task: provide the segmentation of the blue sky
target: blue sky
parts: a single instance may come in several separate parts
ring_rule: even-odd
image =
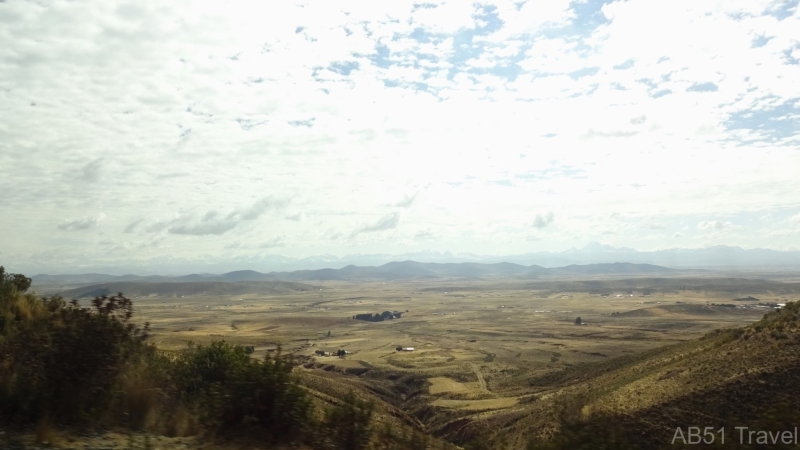
[[[178,258],[203,262],[276,255],[303,257],[320,254],[403,253],[427,250],[497,254],[563,250],[593,241],[645,250],[722,244],[800,250],[800,40],[798,1],[647,2],[643,1],[345,2],[258,2],[56,1],[43,3],[11,0],[0,3],[0,232],[0,262],[22,271],[62,271],[99,264],[110,266]]]

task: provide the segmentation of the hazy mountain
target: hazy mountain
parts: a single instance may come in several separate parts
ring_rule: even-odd
[[[150,282],[150,284],[193,283],[197,284],[221,282],[226,283],[249,282],[285,281],[343,280],[398,279],[506,277],[520,279],[580,275],[605,275],[610,274],[629,275],[670,274],[678,271],[664,267],[647,264],[618,263],[606,264],[573,265],[557,268],[547,268],[536,265],[526,266],[508,262],[490,264],[478,263],[424,263],[413,261],[402,261],[384,264],[380,266],[361,266],[349,265],[339,269],[325,269],[262,273],[251,270],[234,271],[218,275],[206,274],[194,274],[176,277],[140,277],[132,275],[116,276],[101,274],[71,275],[39,275],[32,277],[35,285],[108,283],[119,285],[123,283],[133,284]]]
[[[551,273],[581,275],[614,274],[650,274],[675,272],[676,270],[660,266],[649,264],[617,263],[602,263],[598,264],[578,265],[575,264],[564,267],[546,269]]]
[[[444,277],[460,277],[469,278],[493,276],[525,276],[550,273],[545,269],[539,266],[525,266],[509,263],[488,264],[474,263],[423,263],[412,261],[404,261],[400,262],[392,262],[376,267],[372,266],[362,267],[350,265],[340,269],[328,269],[303,271],[271,273],[263,275],[268,279],[307,280],[323,280],[338,279],[342,280],[375,279],[435,278]]]
[[[173,282],[130,282],[118,281],[109,283],[97,284],[71,289],[61,292],[62,297],[71,298],[93,297],[103,295],[112,295],[122,291],[128,297],[155,295],[162,296],[205,295],[235,295],[260,293],[261,294],[278,294],[313,290],[312,286],[305,284],[279,281],[265,282],[225,282],[221,281]]]
[[[35,284],[79,284],[105,282],[143,281],[154,282],[172,280],[168,277],[155,275],[151,276],[140,276],[131,274],[123,275],[112,275],[97,273],[89,273],[85,274],[49,275],[45,274],[32,276]]]
[[[641,252],[628,248],[616,248],[592,243],[579,250],[574,249],[558,254],[579,263],[589,263],[621,261],[636,263],[647,263],[673,267],[708,268],[749,268],[791,266],[800,266],[800,251],[780,251],[765,249],[745,249],[734,246],[716,246],[700,249],[685,249],[677,248],[646,252]],[[533,260],[544,254],[532,254],[527,256]]]
[[[366,265],[375,265],[401,260],[413,260],[423,262],[456,263],[463,262],[495,263],[504,262],[526,265],[537,265],[550,268],[578,264],[614,263],[620,262],[653,264],[676,268],[746,268],[792,266],[800,267],[800,251],[780,251],[765,249],[745,249],[733,246],[716,246],[699,249],[687,249],[677,248],[654,251],[639,251],[626,247],[616,247],[592,242],[581,248],[574,248],[559,252],[540,252],[511,255],[478,255],[466,253],[459,254],[431,252],[397,255],[349,255],[339,259],[343,264]]]
[[[614,247],[593,242],[579,249],[575,248],[559,252],[542,252],[508,255],[479,255],[468,253],[435,252],[431,251],[398,254],[355,254],[339,257],[332,255],[322,255],[304,258],[295,258],[278,255],[266,255],[210,260],[193,260],[180,258],[136,261],[114,266],[94,266],[83,269],[97,277],[101,274],[114,274],[119,281],[145,279],[149,280],[153,278],[124,274],[137,273],[158,275],[196,273],[191,281],[200,281],[205,279],[202,273],[224,273],[246,269],[263,273],[305,270],[338,269],[351,265],[358,266],[380,266],[391,262],[411,260],[426,263],[513,263],[525,266],[536,265],[549,268],[577,265],[624,262],[642,264],[650,264],[683,269],[729,269],[738,270],[784,268],[800,268],[800,251],[780,251],[765,249],[747,249],[729,246],[717,246],[700,249],[687,249],[677,248],[654,251],[638,251],[625,247]],[[68,278],[46,278],[53,275],[37,275],[38,282],[59,283]],[[22,273],[37,273],[33,269]],[[51,273],[65,273],[56,271]]]

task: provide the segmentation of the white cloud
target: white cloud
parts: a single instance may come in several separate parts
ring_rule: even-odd
[[[352,232],[350,236],[355,237],[364,233],[369,233],[389,230],[397,227],[399,222],[400,217],[399,213],[392,213],[382,217],[373,223],[361,226]]]
[[[546,227],[553,223],[554,219],[554,215],[553,212],[548,212],[544,214],[537,214],[534,219],[532,225],[534,228],[541,229]]]
[[[557,26],[567,24],[575,15],[570,8],[570,0],[555,0],[543,1],[529,0],[524,2],[506,1],[497,1],[493,2],[497,8],[498,15],[505,25],[490,38],[497,41],[504,40],[522,35],[535,33],[547,26]]]
[[[262,242],[258,246],[258,248],[263,249],[275,248],[280,247],[284,247],[287,241],[285,236],[281,235],[280,236],[276,236],[272,238]]]
[[[768,246],[779,225],[767,224],[763,235],[753,230],[749,215],[795,216],[793,193],[800,189],[797,127],[800,65],[791,64],[800,43],[800,17],[796,9],[776,18],[776,4],[762,1],[650,3],[638,0],[605,4],[598,26],[570,1],[496,1],[495,6],[436,0],[432,9],[407,0],[378,5],[361,2],[323,2],[280,6],[248,1],[224,4],[92,2],[3,2],[0,34],[8,44],[0,47],[0,192],[0,247],[34,267],[107,257],[108,245],[97,242],[117,242],[123,258],[200,257],[220,250],[243,255],[281,235],[280,252],[292,255],[392,252],[417,245],[440,251],[499,252],[505,244],[552,223],[555,210],[560,222],[551,239],[527,242],[518,251],[569,248],[606,233],[628,246],[669,244],[673,230],[690,223],[681,245],[704,245],[711,234],[743,244]],[[610,210],[627,212],[619,222],[592,224],[583,218],[606,216]],[[780,245],[800,244],[797,234],[780,236]],[[663,225],[660,238],[639,234]],[[728,217],[737,226],[707,217]],[[74,233],[54,233],[54,226]],[[424,200],[416,192],[426,185]]]
[[[224,212],[216,210],[209,210],[199,218],[192,214],[184,214],[168,220],[160,220],[152,223],[144,229],[149,232],[158,232],[165,229],[171,234],[195,236],[220,235],[227,233],[243,222],[256,220],[268,211],[281,209],[289,203],[286,199],[269,196],[260,199],[248,206]]]
[[[288,220],[295,221],[301,221],[305,220],[305,213],[302,211],[299,212],[287,215],[284,218]]]
[[[394,206],[401,207],[409,207],[412,205],[416,198],[419,193],[420,192],[416,192],[413,194],[404,196],[403,198],[395,203]]]
[[[85,230],[96,227],[105,217],[104,213],[99,215],[80,218],[66,219],[68,220],[63,221],[58,225],[58,229],[63,230]]]
[[[698,223],[697,228],[701,230],[708,231],[712,231],[716,232],[725,231],[733,228],[733,224],[731,222],[723,221],[703,221]]]

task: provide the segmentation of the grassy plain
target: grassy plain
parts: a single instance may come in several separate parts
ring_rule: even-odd
[[[656,424],[687,419],[680,415],[725,403],[732,393],[757,392],[747,386],[771,386],[751,382],[755,375],[791,371],[797,361],[782,334],[732,342],[726,333],[707,335],[712,330],[740,327],[760,320],[773,304],[800,300],[800,287],[795,276],[780,275],[780,282],[740,275],[701,274],[668,278],[596,277],[525,280],[498,277],[486,279],[424,279],[396,281],[320,281],[304,283],[245,294],[239,284],[224,295],[224,285],[201,295],[183,287],[158,290],[149,285],[131,285],[137,322],[150,322],[153,342],[164,351],[177,351],[187,346],[221,340],[255,348],[255,358],[280,348],[301,362],[296,372],[316,401],[330,405],[350,390],[377,403],[378,420],[424,431],[461,445],[483,432],[513,443],[512,448],[522,448],[533,434],[542,439],[557,433],[560,408],[569,403],[585,418],[598,414],[621,414],[637,430]],[[354,319],[359,314],[388,311],[402,311],[402,318],[373,323]],[[350,352],[346,357],[318,356],[317,351],[335,352],[341,348]],[[694,408],[681,408],[680,402],[697,402]],[[398,346],[415,348],[412,352],[396,351]],[[660,432],[661,428],[652,430],[651,442]],[[67,287],[49,286],[54,293]]]
[[[681,289],[667,292],[612,291],[606,296],[596,293],[531,289],[519,284],[492,281],[438,280],[433,281],[371,282],[315,282],[313,290],[288,294],[166,297],[145,295],[134,299],[139,321],[150,321],[155,343],[165,350],[179,350],[191,342],[201,345],[217,339],[255,347],[255,357],[282,347],[284,352],[304,358],[306,370],[356,376],[369,372],[411,374],[428,380],[429,386],[421,395],[436,408],[472,410],[506,409],[544,390],[528,383],[528,379],[584,363],[598,362],[696,338],[713,329],[744,325],[761,319],[766,309],[709,306],[713,303],[754,304],[758,302],[732,302],[737,293]],[[355,314],[378,313],[387,310],[402,311],[403,318],[376,323],[352,319]],[[795,300],[797,295],[757,293],[762,303]],[[315,355],[316,350],[335,352],[340,348],[352,352],[345,358]],[[414,352],[397,352],[396,346],[415,347]],[[575,317],[580,317],[585,325],[575,326]]]

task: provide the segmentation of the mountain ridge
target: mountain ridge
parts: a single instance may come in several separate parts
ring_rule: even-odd
[[[32,278],[35,285],[140,282],[163,283],[178,282],[251,282],[285,281],[362,280],[379,279],[391,280],[417,278],[461,278],[510,277],[524,280],[551,276],[576,275],[598,275],[619,274],[632,275],[655,274],[675,274],[683,271],[650,264],[616,263],[606,263],[582,265],[574,264],[562,267],[548,268],[537,265],[527,266],[510,262],[490,263],[427,263],[407,260],[390,262],[379,266],[363,266],[349,265],[339,269],[327,268],[320,269],[262,273],[254,270],[241,270],[228,272],[221,274],[191,274],[175,277],[126,275],[118,276],[103,274],[47,275],[37,275]]]
[[[482,255],[466,252],[460,253],[429,251],[410,252],[401,254],[351,254],[340,257],[328,254],[305,257],[292,257],[270,254],[213,259],[163,258],[133,261],[122,263],[107,262],[83,267],[86,272],[121,275],[135,273],[159,276],[192,273],[222,273],[244,269],[250,269],[262,272],[312,270],[327,268],[342,268],[348,265],[365,266],[376,266],[396,261],[411,260],[422,262],[455,263],[471,262],[482,263],[496,263],[505,262],[526,265],[538,265],[549,268],[577,264],[611,263],[615,262],[644,263],[683,269],[728,269],[739,270],[765,268],[800,268],[800,251],[794,249],[782,251],[762,248],[744,248],[737,246],[718,245],[701,248],[674,248],[646,251],[639,251],[626,247],[616,247],[591,241],[582,248],[573,248],[561,251],[547,251],[500,255]],[[69,274],[65,270],[57,268],[14,268],[20,272],[44,274]]]

